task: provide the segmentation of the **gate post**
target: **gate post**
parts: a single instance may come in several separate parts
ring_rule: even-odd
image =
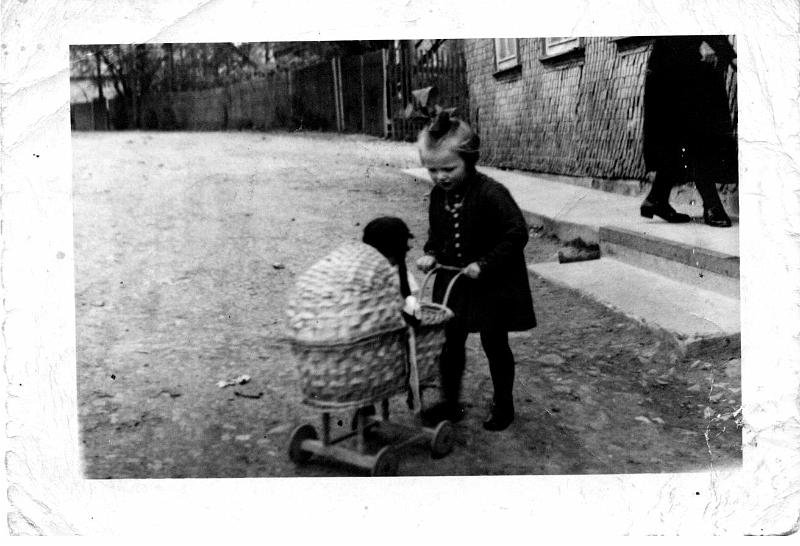
[[[344,112],[343,91],[342,71],[341,62],[341,56],[336,58],[338,81],[338,90],[339,112],[340,119],[339,130],[341,132],[345,131],[345,116]]]
[[[360,90],[361,102],[361,132],[366,134],[366,110],[364,68],[364,56],[363,53],[360,57],[360,78],[361,86]]]
[[[390,134],[389,101],[389,93],[388,88],[389,84],[388,71],[389,54],[387,49],[383,48],[382,51],[382,63],[383,85],[382,101],[383,125],[384,138],[389,138]]]
[[[342,89],[341,66],[340,57],[335,57],[331,59],[332,65],[334,99],[334,101],[336,120],[336,130],[340,132],[344,131],[344,119],[343,106]]]

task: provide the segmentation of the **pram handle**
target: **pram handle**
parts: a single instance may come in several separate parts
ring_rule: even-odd
[[[446,308],[449,297],[453,287],[458,278],[463,275],[463,269],[458,267],[443,265],[435,265],[426,275],[420,289],[420,296],[424,293],[426,287],[431,277],[440,270],[446,270],[458,272],[451,280],[446,290],[442,303]]]

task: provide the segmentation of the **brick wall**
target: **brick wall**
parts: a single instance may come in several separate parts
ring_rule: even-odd
[[[466,40],[465,49],[470,100],[470,119],[478,127],[482,140],[482,162],[488,165],[568,175],[604,178],[639,178],[645,173],[641,150],[645,68],[650,49],[648,42],[627,43],[601,38],[585,38],[583,53],[542,61],[541,39],[519,39],[518,47],[521,70],[497,74],[494,62],[494,44],[492,39]]]

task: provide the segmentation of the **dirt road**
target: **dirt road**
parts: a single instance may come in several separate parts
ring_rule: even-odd
[[[78,393],[80,427],[86,476],[95,478],[307,476],[360,475],[348,468],[319,463],[296,468],[285,455],[290,430],[301,421],[318,421],[318,413],[301,404],[290,353],[281,339],[286,295],[296,276],[335,246],[360,238],[362,226],[376,215],[403,216],[417,237],[411,260],[419,255],[426,229],[427,186],[404,177],[399,169],[418,164],[414,146],[361,136],[245,133],[73,133]],[[432,460],[423,446],[406,451],[399,472],[406,475],[566,474],[692,471],[741,462],[739,364],[729,356],[685,361],[650,331],[577,294],[533,278],[532,283],[539,328],[511,340],[517,359],[517,421],[504,433],[488,433],[480,426],[491,392],[488,367],[476,340],[470,339],[465,391],[469,417],[456,427],[457,449],[445,459]],[[559,243],[534,235],[528,247],[530,261],[552,260]],[[252,379],[246,384],[221,388],[216,383],[246,374]],[[402,420],[410,417],[401,398],[394,413]],[[349,415],[341,415],[342,426],[349,427]]]

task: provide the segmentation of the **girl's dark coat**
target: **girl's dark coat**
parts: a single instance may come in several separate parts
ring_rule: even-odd
[[[451,214],[445,208],[445,191],[435,186],[430,195],[428,240],[424,247],[425,252],[435,257],[440,264],[462,267],[476,261],[481,266],[481,275],[476,281],[463,276],[457,280],[447,304],[456,314],[455,320],[467,331],[476,332],[488,327],[516,331],[532,329],[536,324],[524,252],[528,239],[528,228],[521,211],[505,186],[476,171],[469,175],[461,192],[464,197],[459,219],[459,228],[455,228]],[[455,273],[439,272],[434,282],[433,293],[434,301],[442,301],[448,282]],[[455,241],[459,240],[462,246],[456,250]],[[460,232],[460,238],[455,238],[455,231]]]

